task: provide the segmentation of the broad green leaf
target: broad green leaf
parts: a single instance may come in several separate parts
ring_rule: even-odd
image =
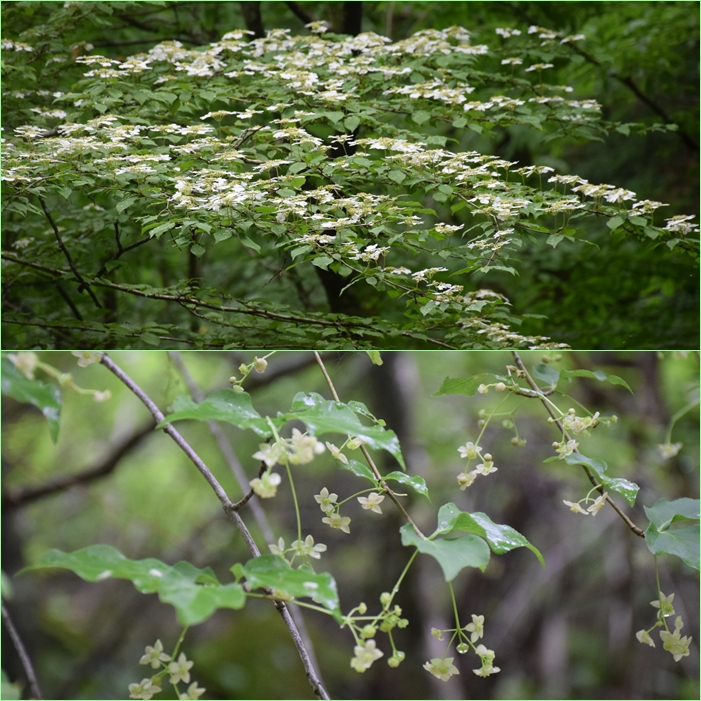
[[[520,547],[526,547],[534,553],[544,567],[545,563],[539,550],[534,546],[520,533],[508,525],[495,524],[486,514],[479,512],[469,513],[460,511],[454,503],[448,503],[441,507],[438,516],[438,534],[446,534],[457,530],[476,534],[487,540],[494,553],[502,554]]]
[[[360,125],[360,120],[357,116],[353,115],[348,117],[344,120],[344,124],[347,129],[352,132]]]
[[[431,113],[427,111],[423,110],[418,110],[412,114],[412,120],[416,123],[420,125],[427,121],[431,118]]]
[[[607,226],[612,230],[615,230],[621,226],[624,222],[624,218],[620,216],[614,216],[607,222]]]
[[[607,466],[606,462],[600,459],[586,457],[579,453],[575,452],[563,458],[564,462],[571,465],[575,465],[580,464],[588,466],[594,473],[599,483],[606,488],[621,494],[626,500],[630,506],[634,506],[637,494],[640,489],[638,485],[623,478],[611,478],[606,474]]]
[[[156,428],[162,428],[165,424],[186,419],[193,419],[201,421],[215,420],[230,423],[242,429],[251,429],[260,436],[267,437],[272,436],[272,432],[266,420],[253,408],[250,395],[245,392],[237,392],[232,389],[222,389],[210,395],[200,403],[195,402],[187,396],[181,396],[176,399],[173,405],[173,412],[167,416]]]
[[[18,370],[9,358],[2,357],[2,394],[11,397],[19,402],[31,404],[39,409],[48,421],[51,439],[55,443],[58,437],[60,414],[62,402],[61,391],[53,385],[47,384],[37,380],[31,380]]]
[[[308,597],[331,611],[337,621],[341,620],[337,588],[334,578],[327,572],[316,574],[311,568],[301,567],[297,569],[293,569],[288,562],[278,555],[264,555],[245,562],[243,571],[248,582],[254,589],[259,587],[275,589],[295,597]]]
[[[402,472],[394,471],[382,477],[385,480],[394,480],[410,487],[430,500],[428,489],[424,479],[420,476],[416,475],[412,476]]]
[[[406,468],[397,437],[395,433],[378,425],[368,426],[362,424],[356,413],[348,406],[342,403],[327,400],[317,393],[299,393],[294,397],[290,413],[278,416],[278,421],[282,419],[287,421],[298,419],[302,421],[314,435],[320,435],[327,432],[339,433],[359,438],[370,448],[377,450],[385,450],[395,457],[404,471]]]
[[[400,528],[402,544],[406,546],[414,546],[420,552],[431,556],[437,560],[443,571],[444,577],[447,582],[451,582],[464,567],[475,567],[484,571],[489,561],[490,553],[489,547],[483,539],[473,534],[452,538],[443,538],[432,540],[419,536],[411,524],[406,524]]]
[[[661,554],[670,554],[678,556],[692,568],[699,570],[699,543],[700,539],[699,516],[699,499],[681,498],[673,501],[660,500],[651,507],[644,507],[650,523],[645,533],[646,543],[651,552],[656,555]]]
[[[319,256],[311,260],[311,264],[324,270],[328,270],[328,265],[333,262],[333,259],[327,256]]]
[[[531,372],[532,376],[542,381],[550,388],[555,388],[560,378],[560,372],[549,366],[542,363],[534,368]]]
[[[206,249],[202,246],[198,244],[193,244],[190,248],[190,252],[197,257],[201,257],[205,252]]]
[[[375,484],[378,483],[369,467],[358,461],[353,459],[349,459],[349,462],[346,464],[339,460],[336,461],[337,466],[350,471],[357,476],[370,480]]]
[[[406,178],[406,174],[401,171],[397,170],[392,170],[388,172],[386,176],[398,184],[401,184]]]
[[[167,231],[175,227],[175,222],[169,222],[157,226],[150,230],[150,237],[155,237],[157,238]]]
[[[554,234],[549,236],[546,240],[546,244],[551,245],[554,249],[558,244],[564,237],[563,235],[558,234]]]
[[[248,237],[243,236],[239,239],[244,245],[259,253],[261,252],[261,248],[259,244],[258,244]]]
[[[124,211],[137,201],[137,198],[133,197],[125,199],[116,204],[116,209],[118,213],[122,213]]]
[[[498,376],[486,373],[482,373],[477,375],[466,378],[452,378],[446,377],[438,391],[433,394],[433,396],[438,396],[446,394],[460,394],[468,396],[474,395],[481,384],[493,384],[503,380]]]
[[[606,375],[602,370],[591,371],[580,369],[575,370],[560,370],[560,378],[567,379],[574,377],[585,377],[595,379],[599,381],[606,381],[613,385],[623,386],[632,394],[632,390],[625,380],[615,375]]]
[[[106,545],[95,545],[70,553],[54,550],[45,553],[35,564],[23,569],[19,574],[40,569],[57,568],[69,569],[86,581],[94,582],[112,578],[130,580],[140,593],[157,593],[161,601],[172,605],[176,609],[178,621],[183,626],[195,625],[206,620],[219,608],[241,609],[245,604],[246,596],[242,587],[237,583],[220,584],[211,568],[199,569],[187,562],[179,562],[171,567],[156,559],[130,560],[113,547]]]
[[[161,340],[156,334],[145,332],[140,335],[140,338],[143,342],[153,346],[159,346],[161,341]]]

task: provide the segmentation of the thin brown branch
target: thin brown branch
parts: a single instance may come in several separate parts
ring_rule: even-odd
[[[569,435],[561,422],[548,402],[544,399],[545,395],[528,372],[520,356],[517,351],[512,351],[513,356],[518,367],[523,373],[526,380],[547,411],[562,434],[565,440],[570,440]],[[632,521],[619,507],[607,493],[606,500],[609,504],[623,520],[633,533],[641,537],[645,537],[644,531],[637,526]],[[604,489],[596,479],[587,465],[581,465],[589,480],[602,496],[604,493]]]
[[[296,2],[290,1],[286,1],[285,3],[295,16],[305,25],[309,24],[316,21],[314,17],[308,13]]]
[[[163,429],[183,451],[211,486],[227,515],[239,531],[252,557],[259,557],[261,553],[247,527],[223,488],[206,465],[195,451],[171,424],[166,424]],[[277,600],[274,605],[281,615],[289,631],[305,670],[308,681],[316,697],[320,699],[330,699],[318,676],[298,629],[285,603]],[[157,423],[163,422],[165,417],[148,395],[120,368],[112,360],[107,353],[103,353],[100,362],[118,377],[127,387],[147,408]],[[266,590],[270,595],[273,591]]]
[[[38,487],[27,488],[14,492],[3,492],[2,499],[4,508],[16,508],[80,484],[85,484],[106,476],[112,472],[125,455],[135,448],[142,440],[153,433],[155,422],[149,421],[146,425],[140,428],[95,466],[72,475],[62,475]]]
[[[1,606],[3,622],[17,652],[20,659],[29,683],[32,695],[31,698],[38,699],[44,699],[30,658],[28,654],[5,606],[4,601]]]
[[[97,308],[101,308],[101,305],[92,290],[76,268],[71,256],[60,235],[58,228],[46,206],[43,197],[38,197],[40,204],[53,230],[59,246],[65,257],[75,277],[81,284],[81,288],[85,288],[89,294]]]

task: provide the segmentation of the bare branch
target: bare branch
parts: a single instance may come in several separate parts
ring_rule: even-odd
[[[97,308],[101,308],[101,305],[97,299],[93,291],[85,281],[75,266],[73,262],[72,258],[61,237],[58,228],[46,206],[42,197],[38,197],[40,204],[53,230],[59,246],[65,257],[76,279],[81,283],[81,289],[86,288]]]
[[[32,693],[32,698],[37,699],[43,699],[43,697],[33,666],[20,637],[3,602],[2,605],[2,616],[3,622],[17,652],[25,671]]]
[[[76,474],[61,476],[49,481],[40,487],[28,488],[12,493],[13,492],[3,493],[3,507],[8,508],[16,508],[80,484],[85,484],[110,474],[125,455],[135,448],[144,438],[152,434],[156,423],[151,421],[139,429],[97,465]]]
[[[291,1],[286,1],[285,3],[292,12],[302,23],[306,25],[316,21],[314,17],[306,12],[297,2]]]

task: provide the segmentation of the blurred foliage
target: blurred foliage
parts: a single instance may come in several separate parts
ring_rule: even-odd
[[[641,135],[610,134],[603,143],[570,139],[549,142],[522,126],[498,127],[491,137],[429,125],[433,132],[459,138],[459,149],[472,149],[529,164],[552,166],[562,173],[575,173],[594,182],[608,182],[635,191],[639,197],[669,203],[665,216],[698,212],[698,14],[690,2],[482,2],[460,3],[410,2],[363,2],[362,28],[400,40],[421,29],[466,26],[476,42],[494,39],[495,27],[526,27],[531,24],[587,36],[581,46],[572,46],[572,60],[552,68],[553,82],[575,86],[575,99],[595,98],[603,105],[605,119],[616,122],[674,122],[679,131]],[[586,226],[586,238],[601,249],[562,242],[555,250],[545,243],[521,249],[520,276],[490,271],[489,282],[478,273],[471,281],[476,286],[486,285],[510,298],[515,316],[530,315],[517,331],[529,335],[545,334],[576,348],[695,348],[698,340],[698,263],[653,241],[635,242],[593,224]],[[166,40],[180,40],[188,49],[219,39],[225,32],[246,26],[241,6],[258,6],[264,29],[283,27],[303,34],[305,19],[328,19],[337,31],[342,30],[342,3],[314,2],[245,2],[81,3],[78,20],[52,3],[3,2],[3,36],[15,36],[29,30],[38,53],[26,65],[4,64],[3,118],[6,129],[33,117],[31,110],[51,103],[51,92],[69,90],[85,69],[71,60],[88,52],[89,43],[95,52],[120,59]],[[54,342],[56,347],[71,347],[69,338],[28,335],[19,326],[12,329],[18,347]],[[261,272],[250,264],[238,280],[245,289],[262,285]],[[224,279],[231,263],[224,257],[212,268],[212,278]],[[461,216],[434,203],[445,223],[462,224]],[[278,301],[296,296],[290,282],[284,282],[276,293]],[[325,303],[319,287],[307,290],[312,306]],[[361,302],[372,308],[374,290],[367,289]],[[153,271],[162,262],[158,254],[153,261]],[[35,291],[39,299],[46,291],[40,287]],[[146,333],[141,343],[154,343]],[[165,323],[176,318],[165,312]]]
[[[378,367],[363,353],[328,353],[323,357],[342,401],[359,400],[398,434],[410,474],[422,475],[430,488],[431,502],[411,492],[405,503],[420,527],[433,530],[438,506],[451,500],[463,511],[484,511],[493,521],[517,528],[544,554],[546,570],[524,549],[492,558],[485,572],[465,570],[454,582],[461,620],[473,614],[485,615],[485,644],[496,651],[500,673],[485,680],[474,677],[472,654],[455,659],[461,673],[444,685],[420,667],[444,648],[428,631],[451,626],[451,604],[438,564],[429,557],[417,558],[396,599],[411,624],[394,637],[407,656],[399,669],[389,669],[383,658],[362,676],[351,670],[352,638],[328,617],[308,612],[305,619],[326,685],[332,698],[698,698],[698,574],[676,558],[659,557],[662,592],[676,594],[674,605],[694,639],[691,654],[676,664],[668,653],[639,644],[634,632],[653,623],[656,589],[652,558],[643,540],[632,534],[610,508],[586,520],[570,512],[561,500],[581,499],[591,486],[579,469],[558,462],[543,464],[558,437],[539,402],[523,399],[515,425],[526,446],[511,445],[513,430],[491,422],[481,442],[500,469],[463,492],[457,488],[456,475],[464,466],[456,447],[477,437],[478,411],[495,407],[504,395],[433,396],[445,378],[502,372],[514,360],[510,353],[384,353]],[[70,551],[98,543],[111,544],[132,559],[155,557],[169,564],[185,558],[198,567],[211,566],[222,582],[231,580],[227,568],[250,557],[243,543],[199,473],[165,434],[151,430],[124,452],[109,474],[22,504],[21,493],[101,463],[151,420],[142,404],[101,365],[78,369],[71,354],[44,352],[39,359],[71,374],[81,387],[112,391],[112,400],[100,403],[64,389],[59,442],[52,443],[48,423],[36,408],[3,397],[3,570],[11,576],[52,547]],[[172,608],[118,580],[89,584],[63,570],[14,578],[14,598],[7,604],[34,661],[47,698],[123,698],[128,684],[144,677],[138,659],[159,637],[167,649],[180,634]],[[634,391],[587,379],[572,380],[570,404],[620,418],[614,426],[599,426],[580,441],[582,454],[607,460],[611,474],[639,483],[641,490],[634,509],[617,500],[637,526],[646,527],[644,508],[663,498],[695,497],[699,490],[699,419],[693,410],[675,424],[670,440],[684,444],[678,455],[664,461],[657,446],[665,441],[670,417],[698,396],[698,354],[600,353],[571,352],[551,364],[558,368],[599,370],[622,377]],[[184,646],[207,698],[308,698],[309,689],[288,632],[269,602],[250,600],[242,611],[223,611],[187,632]],[[304,531],[329,546],[317,569],[331,572],[338,584],[343,612],[363,601],[375,609],[380,593],[392,587],[411,553],[399,543],[400,516],[389,504],[380,516],[350,505],[351,535],[327,528],[313,496],[324,486],[344,498],[358,490],[358,480],[325,455],[293,470]],[[244,384],[260,414],[273,416],[288,409],[297,391],[329,393],[311,353],[277,353],[263,375],[252,374]],[[179,395],[188,393],[174,361],[163,352],[114,352],[110,355],[166,413]],[[181,360],[206,395],[223,387],[251,353],[187,353]],[[205,424],[185,422],[177,426],[235,500],[242,494]],[[285,477],[276,498],[260,502],[273,528],[273,540],[295,538],[295,515]],[[222,425],[249,479],[257,475],[258,436]],[[21,676],[10,644],[3,644],[3,666],[13,681]],[[246,507],[242,514],[263,550],[266,541]],[[374,453],[383,474],[398,467],[391,457]],[[528,369],[540,362],[543,353],[521,353]]]

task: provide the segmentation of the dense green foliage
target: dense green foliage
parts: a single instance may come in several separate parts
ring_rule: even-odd
[[[361,35],[347,36],[324,31],[321,3],[290,4],[314,18],[310,33],[283,3],[261,3],[264,27],[283,27],[251,41],[237,3],[6,3],[3,8],[5,158],[3,164],[4,347],[303,347],[482,348],[563,343],[579,347],[696,347],[698,332],[698,245],[694,223],[698,147],[693,137],[697,108],[691,75],[699,25],[684,3],[570,3],[560,8],[549,3],[365,3]],[[336,31],[352,30],[352,17],[329,17]]]

